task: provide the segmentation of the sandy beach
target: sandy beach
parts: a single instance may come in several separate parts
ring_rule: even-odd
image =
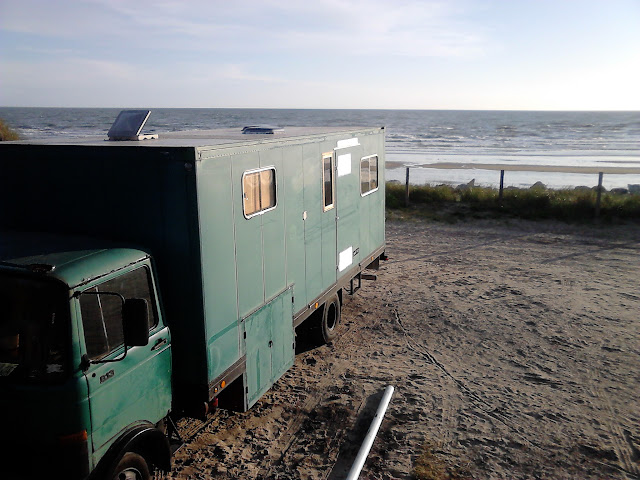
[[[206,422],[181,420],[179,429],[189,442],[175,454],[173,471],[165,478],[340,479],[346,476],[387,384],[396,390],[360,479],[410,479],[418,457],[425,447],[439,478],[510,479],[640,479],[640,225],[597,227],[568,225],[554,222],[476,221],[451,225],[418,221],[388,221],[387,228],[388,260],[377,274],[378,280],[369,282],[343,305],[342,336],[333,344],[317,347],[300,345],[295,365],[248,413],[237,413],[220,409]]]

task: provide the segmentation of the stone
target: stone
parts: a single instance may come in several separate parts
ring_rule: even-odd
[[[629,192],[629,190],[625,188],[613,188],[609,191],[613,194],[622,195],[628,194]]]
[[[456,187],[456,190],[464,190],[472,188],[475,186],[475,179],[472,179],[471,181],[466,184],[461,184]]]

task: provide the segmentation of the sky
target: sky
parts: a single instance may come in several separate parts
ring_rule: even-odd
[[[587,110],[640,110],[640,0],[261,0],[125,1],[113,0],[0,0],[0,106],[117,107],[345,108],[402,109]]]

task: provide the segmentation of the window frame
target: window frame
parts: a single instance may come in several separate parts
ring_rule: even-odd
[[[379,158],[378,154],[374,154],[362,157],[360,161],[360,196],[364,197],[371,194],[375,192],[379,189]],[[368,160],[368,165],[369,179],[368,183],[370,188],[366,192],[362,192],[362,168],[364,160]],[[376,159],[376,187],[371,189],[371,161],[372,157]]]
[[[322,177],[322,204],[323,212],[325,212],[335,208],[336,200],[336,194],[335,190],[336,184],[335,178],[336,176],[335,167],[335,163],[336,159],[334,151],[322,153],[321,159]],[[331,185],[331,203],[327,205],[326,191],[325,186],[326,182],[325,175],[325,159],[330,157]]]
[[[242,193],[242,207],[244,219],[249,219],[266,213],[277,208],[278,204],[277,170],[275,166],[271,166],[258,168],[244,171],[241,179]],[[273,171],[273,175],[274,197],[275,201],[273,205],[267,208],[258,210],[248,215],[246,212],[246,202],[247,198],[245,195],[245,177],[249,175],[259,174],[261,172],[271,170]]]
[[[76,291],[76,306],[82,328],[82,333],[84,353],[88,355],[86,334],[81,302],[81,297],[85,292],[89,292],[104,285],[109,282],[124,276],[131,274],[137,270],[144,269],[149,287],[149,317],[155,319],[155,323],[149,327],[149,336],[153,335],[159,328],[162,324],[160,320],[160,311],[158,303],[156,286],[154,277],[151,266],[146,262],[137,263],[131,268],[121,269],[116,271],[111,274],[100,277],[82,286],[82,290]],[[92,362],[101,363],[108,359],[120,356],[124,350],[124,337],[123,342],[102,355],[98,357],[90,357]],[[106,293],[111,291],[107,289],[102,291],[98,290],[98,294],[94,293],[89,293],[90,296],[100,297],[99,293]]]

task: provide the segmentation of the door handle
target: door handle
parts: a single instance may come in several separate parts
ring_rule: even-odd
[[[167,339],[163,338],[160,339],[159,338],[151,349],[151,351],[154,351],[167,344]]]

